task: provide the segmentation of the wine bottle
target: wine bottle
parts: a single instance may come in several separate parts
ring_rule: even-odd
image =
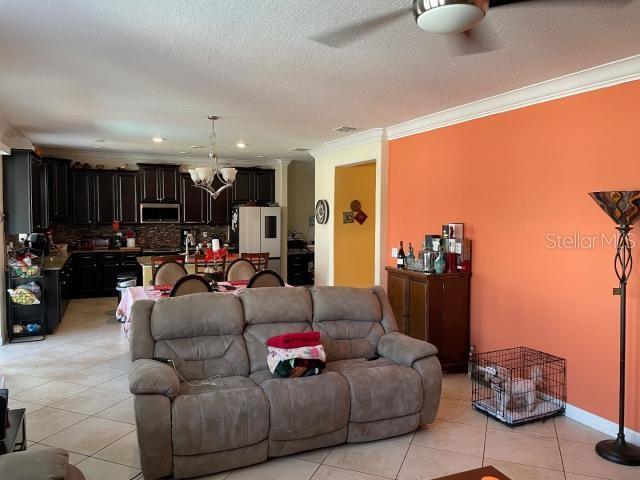
[[[397,268],[405,269],[405,260],[406,256],[403,247],[403,241],[400,241],[400,247],[398,251],[397,258]]]

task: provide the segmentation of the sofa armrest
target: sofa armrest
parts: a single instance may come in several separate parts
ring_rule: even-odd
[[[384,335],[379,339],[377,347],[378,354],[397,363],[410,366],[417,360],[435,355],[437,352],[437,348],[431,344],[405,335],[397,332],[393,332]]]
[[[0,456],[0,473],[2,473],[2,478],[13,480],[63,480],[67,477],[68,465],[68,452],[58,448],[48,448],[44,449],[34,449],[21,452],[11,453]]]
[[[173,398],[179,393],[180,385],[179,379],[177,373],[170,365],[150,359],[141,359],[133,361],[129,370],[129,386],[132,394],[158,394]]]

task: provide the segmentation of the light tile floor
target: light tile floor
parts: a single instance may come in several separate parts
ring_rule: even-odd
[[[587,480],[597,478],[623,480],[640,479],[640,468],[617,466],[600,459],[594,452],[594,445],[604,435],[564,417],[511,430],[471,409],[469,401],[471,390],[467,375],[446,375],[444,379],[442,399],[437,421],[415,433],[373,443],[344,445],[271,460],[263,464],[206,477],[210,480],[377,480],[384,478],[407,480],[425,480],[490,464],[495,466],[514,480]],[[6,375],[6,383],[11,392],[10,407],[27,409],[27,432],[30,448],[61,447],[70,451],[70,460],[80,468],[89,480],[141,479],[132,397],[128,391],[127,370],[129,361],[127,340],[114,318],[115,298],[72,300],[59,330],[42,342],[0,346],[0,375]]]

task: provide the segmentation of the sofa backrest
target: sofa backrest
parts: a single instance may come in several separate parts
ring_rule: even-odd
[[[268,287],[255,289],[244,289],[237,294],[243,306],[245,323],[244,338],[248,354],[251,373],[268,369],[266,341],[271,337],[287,333],[311,331],[311,321],[313,313],[310,294],[307,289],[300,287]]]
[[[336,287],[313,287],[311,291],[313,303],[313,329],[321,332],[321,339],[327,355],[327,361],[333,361],[370,356],[376,353],[377,344],[379,339],[383,334],[397,330],[397,326],[384,291],[380,287],[368,288]]]
[[[219,376],[247,376],[249,372],[249,364],[246,350],[242,336],[244,325],[242,305],[235,295],[227,295],[203,293],[159,300],[155,304],[139,301],[135,303],[132,313],[131,348],[133,360],[140,358],[162,357],[174,360],[178,371],[186,380],[196,380]]]

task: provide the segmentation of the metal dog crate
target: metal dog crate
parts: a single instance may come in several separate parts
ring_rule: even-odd
[[[475,409],[509,426],[515,426],[564,414],[566,402],[566,360],[552,355],[525,347],[514,348],[474,354],[472,358],[472,404]]]

